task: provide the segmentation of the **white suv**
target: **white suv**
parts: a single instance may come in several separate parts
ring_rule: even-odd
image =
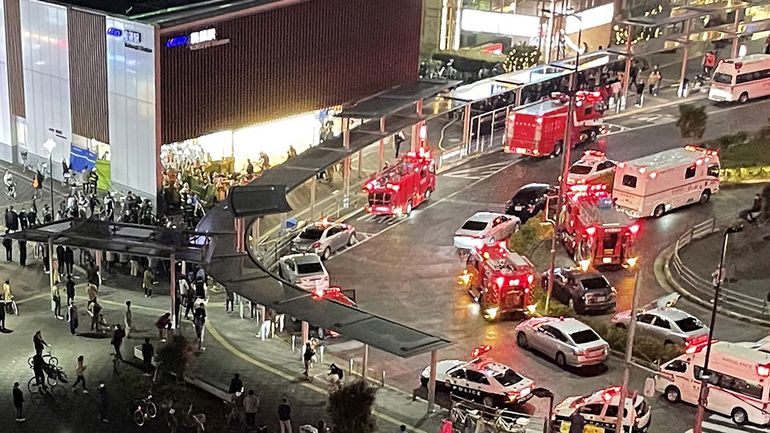
[[[278,272],[280,277],[302,288],[313,291],[319,289],[327,290],[329,287],[329,276],[327,271],[323,265],[321,258],[316,254],[312,253],[303,253],[301,254],[294,254],[285,256],[280,259]]]

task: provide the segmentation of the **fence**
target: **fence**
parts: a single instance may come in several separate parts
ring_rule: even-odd
[[[695,240],[701,239],[721,231],[718,219],[712,218],[694,226],[687,232],[677,239],[670,262],[670,270],[673,276],[677,278],[677,282],[693,297],[702,303],[710,304],[714,302],[715,287],[714,282],[688,268],[680,256],[680,250]],[[759,300],[754,296],[750,296],[730,288],[730,279],[725,279],[722,283],[720,294],[719,305],[729,310],[755,317],[767,318],[767,301]]]
[[[529,414],[515,412],[508,410],[491,408],[471,401],[455,397],[450,412],[450,416],[454,433],[542,433],[545,428],[546,420],[541,417],[536,417]]]
[[[461,145],[445,150],[439,155],[437,163],[439,169],[449,164],[456,164],[465,159],[482,153],[495,148],[500,149],[504,143],[505,129],[505,120],[511,109],[515,107],[515,103],[488,112],[477,115],[469,119],[469,124],[468,137],[463,137]],[[446,127],[451,126],[455,121],[449,123]],[[442,130],[442,142],[444,132]]]

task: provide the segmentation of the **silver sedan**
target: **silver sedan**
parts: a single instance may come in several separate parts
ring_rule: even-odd
[[[608,356],[609,346],[591,327],[573,318],[562,318],[545,317],[541,318],[531,318],[520,323],[516,328],[516,337],[517,343],[520,347],[533,349],[555,360],[557,365],[562,368],[569,366],[580,367],[605,363],[604,362]]]
[[[323,260],[327,260],[333,253],[347,246],[353,245],[356,241],[356,235],[355,228],[348,224],[331,222],[317,222],[306,227],[292,240],[291,247],[291,252],[302,253],[308,252],[318,254]]]

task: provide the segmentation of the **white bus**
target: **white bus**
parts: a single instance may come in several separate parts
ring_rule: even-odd
[[[686,146],[665,151],[634,160],[619,163],[615,172],[612,195],[617,206],[633,217],[659,217],[673,209],[697,202],[704,204],[719,190],[719,173],[720,165],[717,151],[693,146]]]
[[[739,343],[715,342],[712,346],[709,368],[707,406],[708,410],[731,417],[734,422],[739,425],[749,423],[760,425],[770,425],[770,413],[767,409],[770,405],[770,354],[748,347]],[[670,402],[682,401],[696,405],[698,401],[705,355],[706,341],[687,348],[684,354],[662,365],[656,377],[655,387]]]
[[[755,98],[770,95],[770,54],[753,54],[747,56],[729,59],[719,63],[712,78],[708,96],[710,100],[720,102],[724,101],[745,103],[751,98]]]

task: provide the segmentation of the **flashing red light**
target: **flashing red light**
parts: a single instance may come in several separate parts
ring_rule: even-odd
[[[607,155],[604,151],[591,149],[592,150],[586,150],[584,153],[585,156],[604,157]]]
[[[646,168],[644,167],[643,167],[639,169],[639,171],[642,175],[643,174],[646,172]]]
[[[475,348],[471,351],[471,358],[477,358],[491,351],[492,347],[488,345],[483,345]]]
[[[509,281],[509,286],[518,286],[520,284],[520,280],[518,279],[514,279]]]
[[[761,364],[756,366],[756,370],[757,374],[761,377],[767,378],[770,374],[770,364],[766,364],[762,365]]]
[[[630,233],[635,235],[636,234],[639,232],[640,227],[638,224],[634,224],[629,227],[629,231]]]
[[[530,285],[532,284],[534,280],[534,276],[531,274],[530,273],[527,277],[527,280]]]
[[[715,343],[718,341],[712,339],[710,343],[708,341],[708,336],[704,334],[704,336],[692,338],[688,338],[686,341],[686,346],[685,353],[689,355],[693,354],[698,353],[705,347],[709,344]]]
[[[651,179],[655,179],[657,176],[657,172],[651,172],[653,173],[649,173],[651,174],[649,175]]]
[[[325,291],[324,289],[319,287],[319,288],[314,289],[313,293],[312,295],[313,299],[318,300],[323,299],[325,295]]]
[[[589,236],[593,236],[595,234],[596,230],[596,228],[592,226],[587,228],[586,227],[586,232]]]
[[[699,158],[700,159],[697,159],[695,163],[699,166],[702,165],[703,161],[703,160]]]
[[[495,281],[496,281],[497,286],[502,288],[504,284],[505,280],[504,277],[497,277]]]
[[[365,190],[366,189],[370,191],[373,189],[373,185],[372,182],[368,182],[365,186]]]

